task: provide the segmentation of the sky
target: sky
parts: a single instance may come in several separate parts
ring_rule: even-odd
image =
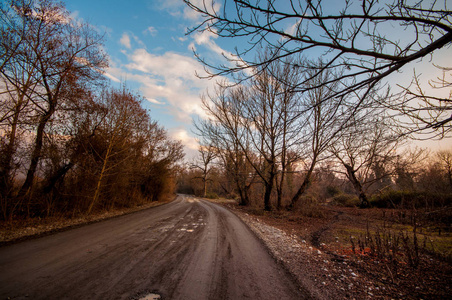
[[[225,63],[221,53],[228,55],[240,41],[236,40],[218,38],[210,33],[194,33],[186,35],[187,29],[199,23],[201,16],[192,11],[180,0],[66,0],[65,4],[72,17],[89,23],[105,34],[105,50],[110,58],[110,65],[105,74],[114,86],[125,83],[127,87],[137,91],[146,99],[142,105],[149,110],[151,117],[166,128],[170,137],[182,141],[188,159],[192,159],[196,154],[198,145],[192,119],[204,115],[201,107],[201,95],[214,88],[215,80],[199,79],[196,74],[203,74],[203,65],[194,57],[193,49],[211,62]],[[421,147],[429,147],[435,149],[452,148],[452,139],[440,141],[430,141],[418,143]],[[444,58],[449,56],[449,49],[439,55]],[[411,70],[407,78],[411,78]]]
[[[115,86],[125,83],[127,87],[137,91],[146,99],[142,105],[149,110],[151,117],[167,129],[170,136],[183,142],[187,156],[196,155],[198,145],[193,130],[192,117],[203,115],[200,96],[214,86],[215,80],[199,79],[196,74],[203,74],[203,66],[194,56],[193,49],[208,58],[220,59],[221,53],[226,52],[221,44],[231,41],[219,41],[210,33],[203,34],[197,33],[186,35],[187,29],[197,24],[201,17],[192,11],[180,0],[135,0],[131,1],[107,0],[66,0],[65,4],[72,17],[89,23],[105,34],[104,47],[110,58],[110,65],[105,74]]]

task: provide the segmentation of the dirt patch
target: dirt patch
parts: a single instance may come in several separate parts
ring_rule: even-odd
[[[416,268],[411,267],[406,261],[390,262],[385,258],[369,251],[360,252],[357,245],[354,253],[350,241],[350,235],[355,235],[355,239],[363,238],[368,230],[373,232],[383,223],[382,218],[386,213],[381,210],[363,210],[351,208],[341,208],[337,207],[325,208],[324,218],[309,218],[298,213],[286,212],[265,212],[228,205],[266,244],[275,258],[284,265],[297,279],[304,286],[320,299],[448,299],[452,292],[451,286],[452,272],[450,261],[438,258],[427,253],[420,253],[419,258],[419,263]]]

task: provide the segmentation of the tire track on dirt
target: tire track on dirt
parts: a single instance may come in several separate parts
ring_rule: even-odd
[[[0,298],[27,299],[138,299],[150,293],[158,294],[164,299],[309,299],[308,295],[302,293],[284,269],[274,261],[260,241],[238,217],[223,207],[191,197],[181,196],[171,203],[144,211],[45,237],[0,248]]]

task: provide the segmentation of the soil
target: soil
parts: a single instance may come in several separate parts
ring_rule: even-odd
[[[32,240],[0,247],[0,299],[121,299],[125,300],[140,299],[258,299],[266,300],[275,299],[313,299],[309,293],[299,287],[287,270],[273,259],[265,246],[241,220],[229,210],[222,206],[188,196],[179,196],[176,200],[164,205]]]
[[[388,216],[397,216],[405,213],[394,210],[348,208],[324,206],[312,216],[297,212],[264,212],[258,209],[240,207],[230,200],[215,200],[215,202],[226,206],[242,219],[265,244],[271,254],[309,294],[318,299],[451,299],[452,269],[450,255],[452,247],[450,225],[438,233],[445,241],[445,256],[441,257],[424,252],[420,253],[418,267],[412,267],[404,261],[389,262],[365,250],[361,252],[355,244],[355,252],[350,241],[363,239],[369,227],[373,229],[386,222]],[[83,217],[73,220],[54,218],[0,224],[0,244],[4,244],[71,228],[139,210],[148,207],[120,210],[89,217]]]
[[[374,228],[381,223],[382,216],[395,213],[394,210],[389,212],[378,209],[366,209],[335,207],[323,207],[321,217],[310,217],[304,216],[298,212],[263,212],[259,210],[240,207],[233,204],[228,204],[229,208],[233,210],[266,244],[275,258],[289,270],[303,286],[311,287],[311,293],[315,294],[320,299],[451,299],[452,266],[449,259],[443,257],[439,258],[427,253],[419,253],[419,266],[411,267],[404,261],[390,262],[368,251],[360,252],[356,247],[354,252],[350,243],[350,235],[344,237],[344,232],[355,233],[355,239],[363,239],[368,227]],[[452,247],[449,242],[448,248]]]

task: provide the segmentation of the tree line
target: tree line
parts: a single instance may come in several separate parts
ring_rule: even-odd
[[[69,13],[61,3],[50,0],[12,0],[1,3],[0,81],[0,132],[1,136],[0,153],[0,186],[1,218],[7,220],[16,217],[48,216],[58,214],[88,214],[96,210],[135,205],[160,199],[174,189],[174,174],[178,163],[184,157],[181,142],[170,140],[164,128],[151,118],[149,112],[142,107],[143,97],[125,87],[115,88],[108,86],[103,75],[109,59],[102,49],[103,37],[88,24],[70,18]]]
[[[208,1],[197,2],[184,0],[189,7],[202,15],[203,19],[191,32],[210,32],[222,38],[245,39],[244,48],[237,47],[235,53],[225,56],[229,63],[216,65],[197,55],[209,73],[208,78],[229,76],[202,99],[207,118],[195,121],[201,144],[200,157],[205,157],[204,152],[211,151],[215,157],[211,173],[217,174],[216,192],[237,194],[242,205],[248,205],[252,200],[267,209],[287,207],[292,210],[308,194],[314,181],[326,176],[333,182],[347,182],[347,189],[357,195],[360,205],[364,207],[369,206],[369,194],[386,190],[418,190],[423,184],[417,180],[428,173],[411,174],[412,185],[401,184],[409,177],[410,160],[413,165],[421,155],[401,150],[409,138],[418,138],[420,134],[438,138],[450,137],[451,120],[450,68],[437,66],[442,75],[430,82],[430,89],[426,90],[418,74],[414,73],[412,83],[395,89],[386,79],[407,65],[413,65],[421,58],[433,54],[439,49],[449,47],[452,40],[452,13],[445,4],[420,1],[412,4],[399,0],[382,3],[368,0],[336,3],[342,8],[332,12],[324,1],[280,1],[224,0],[220,9]],[[207,161],[198,160],[190,172],[204,171],[193,178],[200,178],[204,184],[204,195],[209,181]],[[452,186],[448,184],[449,168],[443,159],[441,164],[442,187],[434,192],[450,194]],[[402,38],[386,35],[384,30],[391,26],[403,29],[407,34]],[[184,181],[184,187],[189,189],[189,184]]]

